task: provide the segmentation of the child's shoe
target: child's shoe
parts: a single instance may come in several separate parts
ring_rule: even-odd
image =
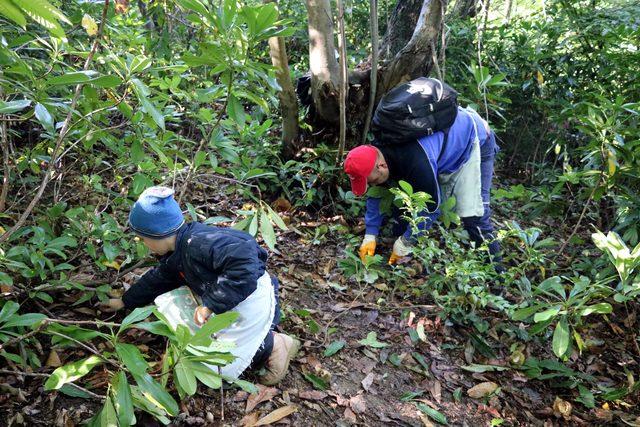
[[[260,382],[264,385],[270,386],[279,383],[286,375],[290,363],[300,348],[300,341],[285,334],[274,332],[274,339],[273,348],[265,367],[267,372],[264,376],[260,377]]]

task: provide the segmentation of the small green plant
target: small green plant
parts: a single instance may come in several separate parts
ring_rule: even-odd
[[[80,342],[88,343],[97,338],[106,342],[110,350],[97,352],[84,359],[69,363],[56,369],[45,383],[45,390],[61,390],[66,384],[76,383],[98,366],[102,366],[107,372],[110,379],[104,406],[98,414],[90,421],[90,425],[132,425],[136,422],[134,414],[135,409],[147,412],[165,424],[169,423],[169,416],[178,415],[178,404],[166,388],[170,378],[181,398],[195,394],[199,382],[210,388],[219,388],[225,379],[253,393],[256,389],[251,383],[224,377],[214,370],[233,361],[234,357],[231,353],[232,344],[215,341],[211,336],[230,325],[237,319],[237,313],[230,312],[214,316],[201,328],[194,333],[184,324],[175,328],[152,306],[134,309],[119,325],[102,324],[110,329],[109,333],[72,326],[50,324],[46,331],[55,338],[52,342],[56,345],[74,345]],[[124,334],[130,328],[141,329],[168,339],[167,349],[160,363],[150,363],[136,345],[121,341]],[[148,322],[143,321],[154,313],[159,320]]]
[[[276,237],[273,225],[274,224],[283,231],[289,230],[286,225],[277,213],[267,204],[260,200],[256,208],[249,210],[240,210],[236,213],[245,217],[232,227],[245,231],[255,237],[259,232],[264,241],[271,250],[275,249],[276,243]]]
[[[534,324],[528,331],[532,334],[544,333],[553,324],[555,324],[552,343],[552,348],[555,355],[560,358],[565,359],[570,355],[573,342],[581,353],[586,348],[579,331],[585,317],[594,314],[608,314],[612,312],[612,304],[602,301],[612,294],[613,290],[607,285],[610,281],[600,282],[593,282],[585,276],[570,278],[555,276],[547,279],[534,288],[532,296],[534,302],[529,306],[516,310],[512,315],[512,320],[517,321],[532,320]],[[571,283],[570,288],[563,283]]]
[[[608,258],[615,268],[619,278],[619,282],[616,288],[617,293],[613,296],[616,302],[626,302],[636,298],[640,293],[640,271],[636,271],[640,265],[640,243],[631,251],[618,234],[614,232],[610,232],[606,235],[599,231],[591,235],[592,239],[597,247],[608,256]]]
[[[13,301],[4,301],[0,313],[0,349],[0,356],[6,359],[25,367],[37,368],[41,366],[36,350],[38,346],[29,344],[37,344],[35,337],[30,337],[34,333],[28,333],[29,330],[33,330],[39,328],[46,316],[39,313],[33,313],[19,314],[20,305]],[[18,354],[7,351],[11,348],[6,345],[11,341],[20,342],[25,344],[22,351]],[[24,337],[29,337],[25,341]]]

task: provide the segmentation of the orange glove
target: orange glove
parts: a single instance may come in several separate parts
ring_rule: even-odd
[[[394,244],[392,253],[388,262],[389,266],[395,264],[401,259],[409,255],[412,251],[412,247],[406,239],[402,236],[396,240]]]
[[[376,236],[374,235],[366,234],[360,247],[359,252],[360,259],[364,262],[367,256],[372,256],[375,254],[376,244]]]
[[[194,315],[194,320],[197,325],[201,326],[205,324],[210,316],[211,316],[212,312],[210,309],[204,306],[200,306],[196,308]]]

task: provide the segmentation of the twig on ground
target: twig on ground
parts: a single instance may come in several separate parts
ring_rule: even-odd
[[[45,377],[50,377],[50,374],[42,373],[25,372],[19,371],[4,370],[0,370],[0,375],[14,375],[18,376]],[[74,383],[68,383],[66,384],[77,389],[89,395],[94,398],[103,400],[106,399],[106,396],[97,394],[89,390]]]
[[[82,347],[91,353],[97,356],[106,362],[118,368],[118,369],[122,369],[122,366],[116,362],[103,356],[98,350],[76,339],[64,334],[54,331],[48,331],[49,334],[56,335],[74,342]]]

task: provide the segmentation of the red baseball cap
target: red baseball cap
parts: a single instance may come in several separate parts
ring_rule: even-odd
[[[378,154],[376,148],[370,145],[362,145],[353,149],[348,153],[344,163],[344,171],[350,177],[352,191],[356,196],[360,196],[366,193],[367,189],[367,178],[373,170],[375,166]]]

